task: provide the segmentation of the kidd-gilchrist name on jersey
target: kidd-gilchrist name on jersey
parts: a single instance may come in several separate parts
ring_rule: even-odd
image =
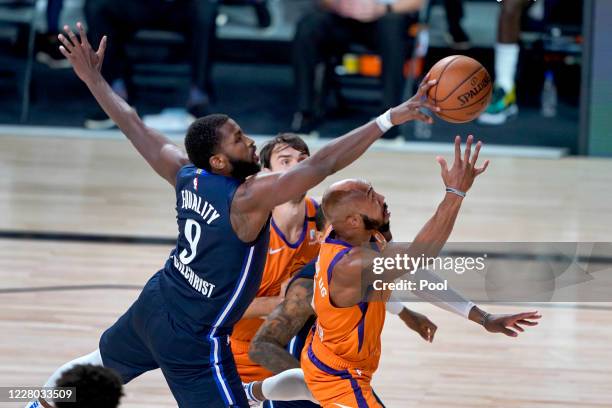
[[[226,334],[240,317],[253,299],[259,287],[268,247],[269,229],[266,224],[259,236],[253,243],[244,243],[236,235],[231,225],[230,216],[231,201],[241,181],[233,178],[209,173],[192,165],[187,165],[178,172],[176,185],[178,237],[176,248],[172,251],[161,275],[160,286],[165,299],[177,318],[182,318],[192,324],[217,328],[216,334]]]

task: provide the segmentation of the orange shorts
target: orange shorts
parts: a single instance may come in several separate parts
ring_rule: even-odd
[[[301,366],[304,372],[306,384],[314,396],[323,408],[385,408],[382,403],[375,394],[370,384],[371,380],[371,373],[350,367],[333,367],[321,361],[314,353],[308,344],[303,351],[301,361]]]
[[[231,347],[237,370],[243,383],[246,383],[254,381],[260,381],[273,375],[275,375],[272,372],[257,364],[250,360],[248,353],[250,343],[235,340],[231,340]]]

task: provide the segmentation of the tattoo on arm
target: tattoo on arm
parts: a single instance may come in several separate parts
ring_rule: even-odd
[[[313,291],[313,279],[300,278],[293,283],[286,294],[284,301],[277,306],[267,318],[254,337],[250,347],[249,354],[251,360],[263,366],[276,374],[291,368],[298,368],[301,364],[285,348],[292,338],[298,333],[314,312],[311,306],[311,302]]]

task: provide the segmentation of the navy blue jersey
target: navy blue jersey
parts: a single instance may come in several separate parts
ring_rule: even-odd
[[[243,243],[233,230],[230,219],[230,210],[233,197],[241,181],[230,177],[209,173],[192,165],[186,165],[178,171],[176,183],[178,237],[176,248],[172,251],[160,276],[160,289],[173,315],[195,327],[203,329],[210,328],[210,336],[229,335],[233,326],[240,318],[255,296],[260,284],[267,253],[269,236],[269,223],[265,226],[256,240],[250,243]]]
[[[287,346],[288,352],[300,361],[301,353],[309,333],[317,317],[313,314],[307,321],[297,334],[291,340]],[[287,286],[286,292],[296,280],[301,278],[313,280],[316,270],[316,258],[315,258],[301,269],[292,279]]]

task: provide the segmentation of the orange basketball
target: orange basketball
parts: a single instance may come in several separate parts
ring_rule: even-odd
[[[438,83],[430,89],[428,95],[432,102],[441,108],[441,112],[434,112],[437,116],[448,122],[455,123],[465,123],[473,120],[481,114],[489,104],[492,96],[492,80],[487,70],[477,60],[461,55],[453,55],[445,58],[436,63],[430,70],[430,80],[437,79]]]

